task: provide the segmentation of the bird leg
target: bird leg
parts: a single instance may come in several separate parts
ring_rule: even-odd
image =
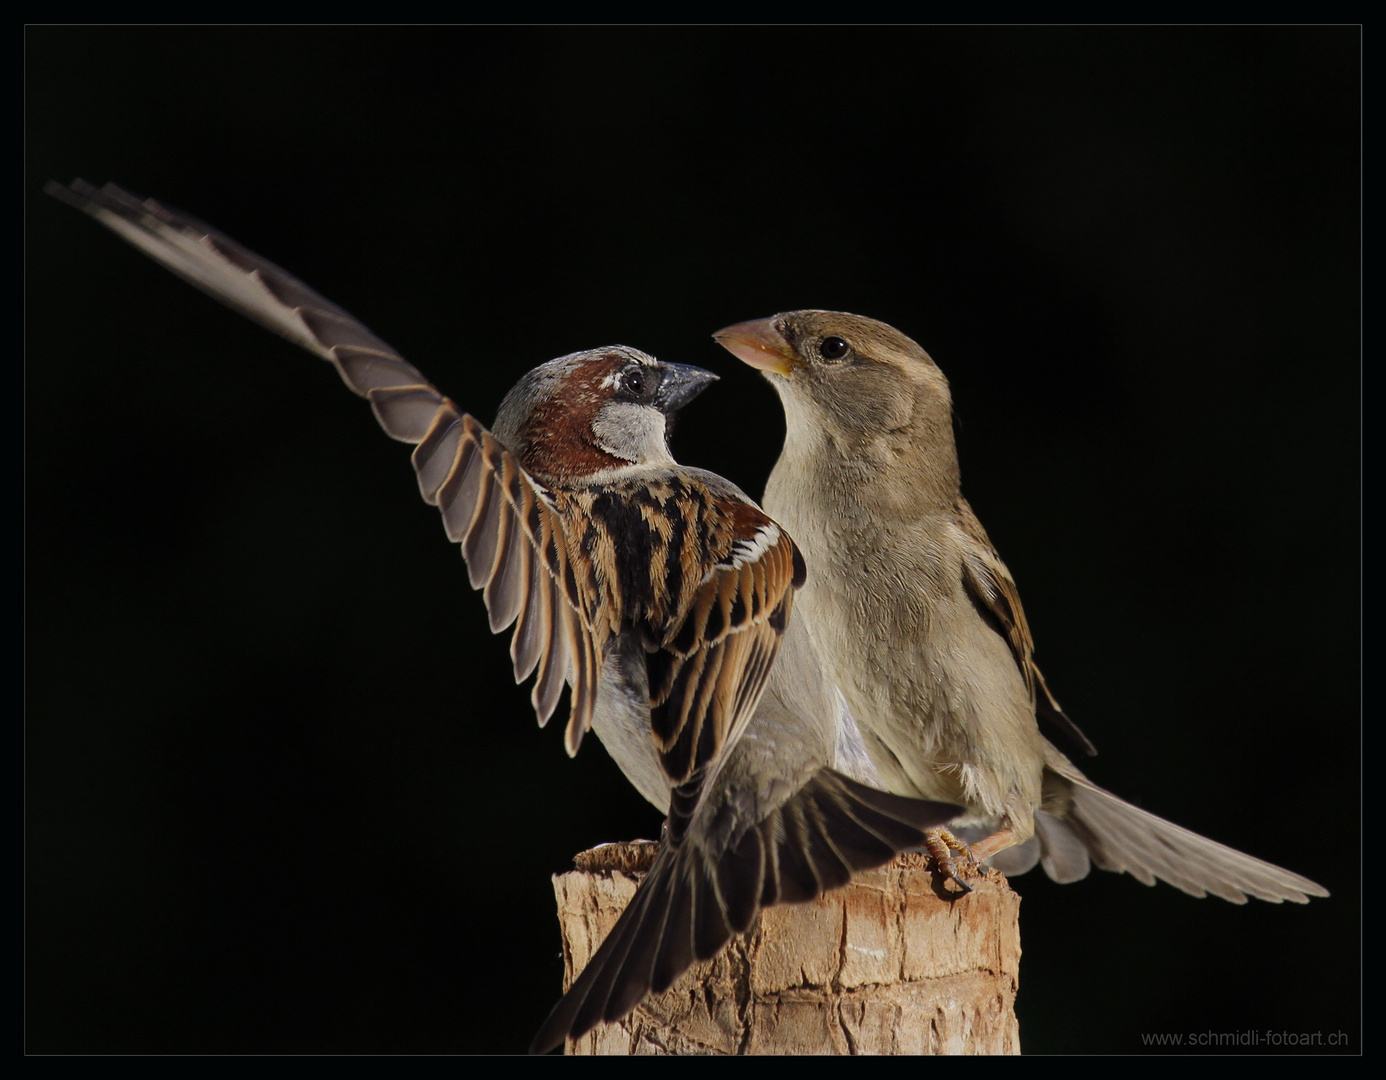
[[[970,853],[975,862],[979,865],[1002,851],[1014,846],[1019,839],[1012,828],[1007,827],[1000,830],[970,846]]]
[[[924,831],[924,847],[935,864],[936,871],[951,879],[965,892],[972,892],[971,888],[959,875],[957,865],[950,852],[957,851],[973,863],[975,870],[980,861],[975,857],[974,852],[968,845],[945,828],[931,828]]]

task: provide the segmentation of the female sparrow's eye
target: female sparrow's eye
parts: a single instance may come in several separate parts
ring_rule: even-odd
[[[641,396],[647,386],[647,379],[645,371],[638,367],[633,367],[624,372],[621,377],[620,384],[623,391],[635,397]]]
[[[849,346],[842,338],[835,336],[828,336],[818,343],[818,353],[824,360],[835,361],[843,359],[849,352]]]

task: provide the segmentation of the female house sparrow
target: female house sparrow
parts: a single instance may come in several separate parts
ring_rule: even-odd
[[[720,344],[767,376],[782,400],[788,425],[784,450],[767,485],[765,505],[800,543],[812,573],[798,600],[811,636],[866,737],[867,749],[890,791],[963,803],[968,811],[956,824],[985,836],[970,848],[978,862],[997,855],[999,868],[1016,874],[1042,860],[1048,876],[1062,883],[1086,877],[1091,863],[1151,883],[1158,877],[1195,896],[1303,902],[1328,892],[1312,881],[1214,842],[1147,813],[1094,785],[1041,732],[1040,727],[1091,754],[1091,745],[1059,708],[1033,661],[1031,637],[1015,585],[961,492],[947,380],[922,348],[888,325],[852,314],[807,310],[734,325],[713,335]],[[940,830],[930,848],[938,856],[962,844]]]
[[[957,808],[886,795],[831,771],[837,713],[817,706],[835,694],[816,668],[793,689],[759,703],[805,572],[793,540],[733,485],[712,473],[679,467],[667,450],[667,421],[716,376],[619,346],[571,354],[529,371],[504,399],[493,433],[459,410],[396,352],[349,315],[281,270],[193,219],[110,186],[100,190],[79,183],[49,191],[90,214],[199,288],[334,364],[347,386],[369,400],[387,434],[415,445],[414,462],[423,498],[440,508],[449,537],[461,544],[473,587],[483,589],[494,632],[515,625],[510,646],[517,682],[536,672],[532,701],[541,725],[554,713],[565,682],[572,688],[565,744],[572,754],[591,727],[635,786],[669,817],[666,843],[629,910],[535,1040],[539,1050],[629,1012],[651,987],[662,989],[694,961],[712,956],[766,904],[809,898],[921,841],[922,830],[948,819]],[[787,657],[811,655],[789,635]]]

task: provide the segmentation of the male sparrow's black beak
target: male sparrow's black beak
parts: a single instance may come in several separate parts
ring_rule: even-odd
[[[694,366],[663,362],[661,366],[663,370],[659,387],[650,403],[666,415],[671,417],[701,393],[712,382],[720,378],[712,372]]]

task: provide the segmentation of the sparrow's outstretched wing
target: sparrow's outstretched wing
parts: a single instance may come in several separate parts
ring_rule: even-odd
[[[460,411],[392,348],[349,314],[286,272],[194,218],[109,184],[100,189],[79,180],[67,187],[49,183],[47,192],[87,213],[194,286],[332,364],[351,391],[370,400],[381,426],[394,438],[417,445],[413,458],[423,498],[441,511],[449,537],[462,546],[473,588],[483,589],[493,632],[517,623],[510,646],[517,682],[539,668],[531,700],[542,725],[554,712],[565,680],[572,685],[572,709],[564,741],[573,754],[590,724],[598,687],[602,643],[588,618],[573,575],[568,544],[548,494],[478,422]]]

